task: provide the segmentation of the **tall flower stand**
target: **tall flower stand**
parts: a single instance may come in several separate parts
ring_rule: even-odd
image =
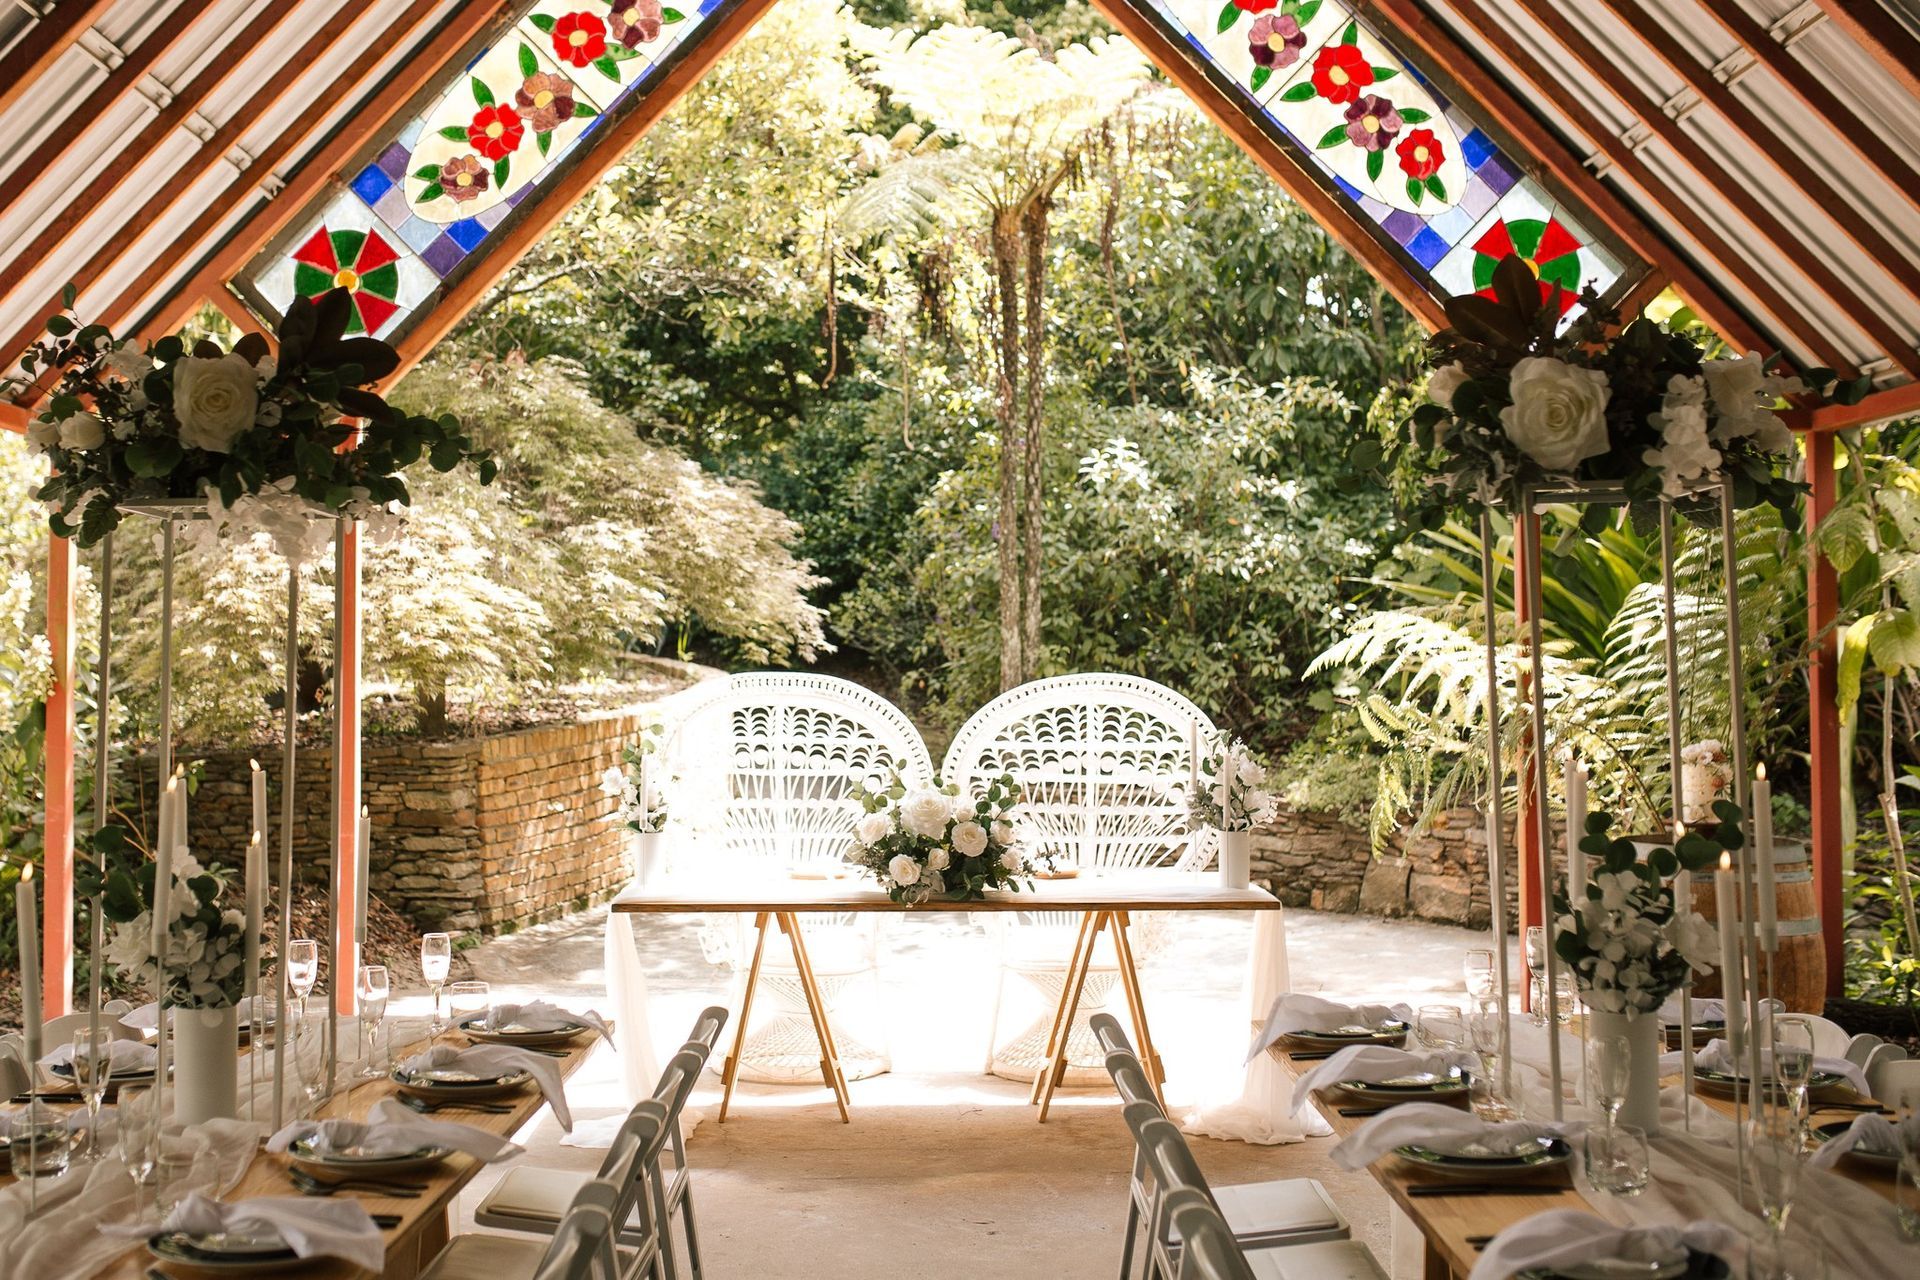
[[[1221,888],[1246,890],[1250,885],[1251,847],[1252,832],[1248,830],[1219,831],[1218,874]]]

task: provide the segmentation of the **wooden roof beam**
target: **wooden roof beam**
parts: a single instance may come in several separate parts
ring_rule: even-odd
[[[285,177],[282,187],[215,247],[193,274],[167,290],[141,317],[140,332],[152,337],[176,329],[203,299],[226,291],[228,283],[372,142],[397,130],[401,116],[431,76],[437,76],[506,13],[513,0],[491,0],[457,6],[409,59],[406,68],[432,68],[424,74],[392,75],[294,171]],[[210,209],[169,247],[161,262],[184,261],[208,234],[246,203],[259,198],[250,186]],[[124,315],[165,277],[161,270],[150,270],[115,302],[115,310]],[[397,39],[411,39],[432,8],[416,3],[396,19]],[[271,160],[256,157],[256,164],[270,169],[283,161],[289,147],[282,141]],[[366,74],[345,77],[346,84]]]
[[[93,90],[84,101],[69,111],[67,118],[74,126],[57,128],[14,172],[21,175],[39,175],[48,169],[73,143],[76,130],[83,130],[113,109],[122,99],[134,92],[141,78],[153,69],[154,65],[206,11],[200,5],[188,3],[171,10],[158,27],[135,47]],[[21,182],[0,196],[0,212],[5,210],[30,189],[31,182]]]
[[[1464,24],[1532,86],[1535,96],[1552,104],[1578,132],[1600,149],[1615,172],[1639,188],[1657,209],[1686,208],[1691,204],[1648,167],[1563,81],[1514,39],[1507,24],[1493,20],[1475,0],[1448,0]],[[1737,249],[1710,227],[1702,225],[1691,230],[1722,276],[1742,275],[1746,288],[1782,330],[1801,341],[1819,360],[1851,377],[1856,371],[1837,346],[1817,330],[1802,332],[1791,327],[1801,309],[1776,289],[1758,264],[1748,263]],[[1708,322],[1732,343],[1745,350],[1768,352],[1780,346],[1778,339],[1763,334],[1725,298],[1721,290],[1704,279],[1666,238],[1645,230],[1660,247],[1653,260],[1671,273],[1672,287]],[[1509,104],[1513,119],[1500,121],[1547,163],[1567,154],[1567,143],[1551,144],[1552,134],[1532,112],[1518,103],[1491,74],[1461,52],[1456,62],[1444,63],[1468,86],[1486,94],[1483,104]],[[1437,38],[1438,22],[1416,12],[1414,25],[1404,28],[1409,38],[1422,43]],[[1374,0],[1381,10],[1406,8],[1405,0]],[[1617,195],[1594,205],[1603,214],[1618,202]],[[1585,180],[1605,187],[1590,173]]]
[[[1699,96],[1763,154],[1774,169],[1828,217],[1864,255],[1881,263],[1894,281],[1907,293],[1920,295],[1920,266],[1910,258],[1911,247],[1899,247],[1863,216],[1841,192],[1807,160],[1800,147],[1785,139],[1703,64],[1685,50],[1676,38],[1639,6],[1626,0],[1602,0],[1603,4]]]
[[[1818,0],[1819,5],[1833,25],[1869,53],[1908,96],[1920,100],[1920,44],[1898,19],[1887,11],[1875,0]]]
[[[0,428],[23,435],[32,417],[31,411],[8,400],[0,399]]]
[[[0,60],[0,114],[4,112],[51,67],[88,28],[112,6],[115,0],[69,0],[65,3],[50,4],[24,36]]]
[[[283,0],[263,8],[218,55],[131,139],[123,145],[114,161],[98,166],[85,186],[70,196],[28,244],[15,250],[0,268],[0,279],[16,278],[58,254],[93,212],[139,171],[144,161],[190,118],[197,114],[245,60],[244,52],[257,46],[300,8]],[[160,217],[215,164],[222,163],[225,152],[304,69],[304,62],[325,46],[317,35],[297,57],[286,60],[260,90],[171,174],[146,205],[143,219]],[[125,234],[108,237],[67,279],[83,291],[106,272],[143,229],[137,221]],[[0,358],[15,356],[40,333],[47,319],[61,309],[57,298],[46,303],[0,347]],[[344,28],[336,16],[320,30],[329,37],[337,36]],[[348,0],[342,13],[365,9],[368,0]]]
[[[1552,131],[1529,104],[1521,102],[1486,66],[1457,42],[1414,0],[1372,0],[1366,4],[1404,41],[1465,89],[1472,103],[1515,140],[1538,165],[1572,193],[1619,239],[1657,269],[1703,318],[1731,342],[1747,350],[1770,349],[1772,345],[1751,321],[1628,204],[1624,197],[1593,174],[1565,140]],[[1500,31],[1486,38],[1531,80],[1533,63]],[[1575,126],[1592,138],[1589,120],[1575,115]]]
[[[1786,86],[1787,90],[1805,109],[1824,120],[1851,151],[1858,162],[1878,172],[1890,186],[1916,208],[1920,208],[1920,168],[1910,163],[1901,149],[1885,145],[1882,132],[1856,110],[1848,107],[1807,64],[1798,59],[1737,3],[1706,3],[1694,7],[1710,16]]]
[[[1250,116],[1260,108],[1234,102],[1215,87],[1174,42],[1130,4],[1113,0],[1093,0],[1094,7],[1130,40],[1231,138],[1245,151],[1350,254],[1361,262],[1403,305],[1433,331],[1447,325],[1441,302],[1381,243],[1345,199],[1326,190],[1289,150],[1262,131]]]
[[[1660,105],[1646,98],[1612,60],[1572,24],[1551,0],[1514,0],[1538,26],[1563,47],[1579,64],[1691,169],[1710,188],[1726,197],[1729,209],[1774,250],[1778,259],[1761,269],[1770,271],[1791,262],[1835,308],[1846,314],[1903,370],[1920,376],[1920,352],[1839,276],[1814,246],[1806,245],[1763,202],[1744,194],[1744,185],[1711,157],[1692,135],[1667,115]],[[1706,225],[1688,199],[1664,205],[1667,215],[1697,238]],[[1629,150],[1610,131],[1599,139],[1612,155]]]
[[[1782,414],[1782,418],[1797,431],[1816,433],[1830,433],[1920,414],[1920,380],[1872,392],[1855,405],[1830,404],[1790,410]]]

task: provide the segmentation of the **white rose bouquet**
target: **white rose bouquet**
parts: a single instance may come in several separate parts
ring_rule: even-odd
[[[245,992],[246,914],[224,904],[230,887],[230,871],[219,865],[203,865],[183,850],[174,860],[165,943],[166,1002],[178,1007],[213,1008],[237,1006]],[[158,977],[152,946],[155,863],[138,848],[130,830],[111,824],[88,838],[89,860],[78,869],[77,884],[82,895],[101,894],[107,925],[107,959],[126,980],[155,991]],[[263,966],[270,963],[264,932],[261,939]]]
[[[145,346],[115,337],[101,324],[82,325],[67,311],[48,320],[48,337],[30,347],[20,361],[21,376],[46,392],[45,406],[28,428],[29,443],[53,459],[53,474],[35,495],[50,505],[53,532],[91,546],[117,525],[125,504],[170,499],[205,501],[217,524],[270,533],[289,559],[311,549],[304,535],[308,513],[368,518],[410,501],[401,471],[424,457],[440,472],[474,461],[483,484],[493,480],[498,465],[472,442],[455,417],[428,418],[403,414],[369,388],[397,370],[399,355],[383,341],[346,333],[356,313],[346,289],[291,302],[278,332],[277,357],[262,334],[247,334],[227,350],[205,339],[190,346],[172,334]],[[72,307],[71,285],[62,297]]]
[[[882,791],[857,793],[865,813],[857,824],[847,860],[876,877],[896,902],[919,903],[944,895],[956,900],[980,899],[987,889],[1020,889],[1019,877],[1030,874],[1017,823],[1021,792],[1009,776],[995,779],[981,795],[961,795],[955,787],[908,788],[896,771]]]
[[[1580,849],[1604,862],[1589,879],[1583,900],[1572,904],[1564,892],[1555,895],[1556,926],[1555,953],[1572,971],[1576,985],[1590,1008],[1609,1013],[1653,1013],[1675,991],[1689,984],[1694,971],[1709,972],[1717,964],[1719,940],[1716,928],[1677,895],[1690,892],[1690,872],[1716,864],[1722,852],[1744,844],[1740,809],[1724,801],[1715,807],[1719,822],[1710,834],[1685,834],[1670,848],[1657,848],[1640,860],[1632,841],[1610,838],[1613,820],[1607,813],[1591,813]]]
[[[1716,804],[1731,793],[1733,782],[1732,762],[1723,744],[1717,740],[1706,740],[1685,745],[1681,752],[1681,790],[1684,804],[1683,821],[1689,824],[1712,821]]]
[[[1189,794],[1189,811],[1193,827],[1227,831],[1250,831],[1271,821],[1277,807],[1277,796],[1267,789],[1267,771],[1242,740],[1222,738],[1197,762]],[[1224,811],[1220,800],[1223,771],[1227,798]]]
[[[1373,471],[1389,454],[1404,455],[1424,473],[1438,473],[1435,491],[1445,504],[1467,499],[1517,506],[1523,487],[1554,483],[1618,481],[1634,504],[1651,504],[1663,497],[1683,500],[1707,486],[1730,481],[1740,508],[1766,501],[1789,512],[1802,487],[1775,472],[1792,451],[1792,434],[1777,414],[1786,397],[1836,383],[1830,370],[1808,370],[1804,379],[1780,376],[1756,355],[1715,360],[1692,338],[1643,318],[1624,326],[1589,287],[1576,295],[1539,278],[1516,256],[1496,266],[1488,288],[1446,302],[1450,327],[1433,336],[1434,365],[1427,396],[1389,446],[1364,439],[1351,456],[1357,471]],[[1865,388],[1841,383],[1835,398],[1856,398]],[[1577,304],[1581,312],[1562,330],[1562,320]]]
[[[627,829],[644,835],[664,831],[668,818],[668,789],[673,781],[665,765],[664,752],[665,726],[654,723],[643,726],[637,741],[623,748],[621,765],[611,767],[602,775],[601,792],[618,800],[615,818]]]

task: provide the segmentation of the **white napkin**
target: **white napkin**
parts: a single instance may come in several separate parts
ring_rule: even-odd
[[[139,1006],[119,1018],[120,1024],[131,1029],[143,1031],[155,1031],[158,1026],[158,1007],[156,1003],[150,1002]],[[251,1021],[254,997],[243,997],[237,1007],[237,1017],[242,1027]]]
[[[1750,1064],[1744,1052],[1736,1062],[1730,1044],[1726,1039],[1714,1038],[1695,1053],[1695,1068],[1738,1076],[1743,1080],[1747,1077]],[[1815,1057],[1812,1061],[1812,1072],[1838,1074],[1861,1096],[1871,1096],[1865,1074],[1859,1066],[1845,1059]],[[1662,1076],[1680,1073],[1683,1051],[1677,1050],[1661,1055],[1660,1069]],[[1760,1068],[1763,1078],[1771,1077],[1772,1050],[1763,1047],[1760,1052]]]
[[[1436,1103],[1406,1103],[1369,1120],[1335,1147],[1330,1158],[1342,1168],[1360,1169],[1402,1145],[1415,1143],[1448,1153],[1460,1153],[1474,1147],[1479,1155],[1517,1151],[1537,1139],[1571,1136],[1580,1126],[1573,1124],[1544,1124],[1521,1121],[1490,1123],[1457,1108]]]
[[[1351,1080],[1373,1083],[1424,1072],[1444,1075],[1457,1066],[1463,1071],[1479,1070],[1477,1055],[1463,1050],[1428,1052],[1409,1051],[1378,1045],[1354,1045],[1340,1050],[1297,1081],[1293,1097],[1293,1108],[1296,1113],[1309,1102],[1313,1091],[1339,1082]]]
[[[112,1075],[150,1074],[155,1070],[157,1063],[157,1050],[154,1046],[135,1040],[114,1040],[109,1042]],[[64,1043],[57,1046],[38,1061],[40,1066],[50,1068],[71,1064],[74,1054],[73,1043]]]
[[[1875,1154],[1893,1156],[1920,1155],[1920,1112],[1896,1122],[1880,1114],[1867,1113],[1857,1116],[1847,1130],[1827,1140],[1808,1160],[1810,1167],[1831,1168],[1847,1153],[1859,1149]]]
[[[1692,1017],[1695,1025],[1726,1022],[1725,1001],[1718,998],[1696,998],[1692,1002]],[[1676,1026],[1683,1021],[1682,999],[1677,993],[1668,997],[1657,1013],[1663,1023]],[[1784,1003],[1777,999],[1766,999],[1760,1002],[1763,1020],[1771,1014],[1785,1012]]]
[[[198,1235],[266,1228],[276,1231],[300,1258],[341,1257],[375,1274],[382,1274],[386,1264],[382,1233],[358,1199],[305,1197],[260,1197],[228,1204],[193,1191],[159,1222],[119,1223],[99,1228],[112,1235],[144,1238],[158,1231],[180,1231]]]
[[[270,1152],[283,1152],[300,1139],[312,1137],[314,1150],[322,1154],[350,1149],[363,1156],[405,1156],[425,1146],[460,1150],[486,1163],[522,1154],[524,1149],[505,1138],[474,1126],[422,1117],[393,1098],[383,1098],[373,1106],[364,1122],[336,1119],[294,1121],[272,1136],[265,1147]]]
[[[611,1043],[612,1031],[602,1016],[592,1011],[575,1013],[542,1000],[520,1004],[503,1004],[492,1007],[488,1029],[518,1024],[534,1032],[557,1031],[581,1024],[589,1026]]]
[[[1686,1247],[1718,1257],[1729,1264],[1736,1275],[1743,1274],[1747,1245],[1739,1230],[1720,1222],[1698,1221],[1681,1226],[1616,1227],[1586,1211],[1566,1209],[1541,1212],[1505,1230],[1485,1247],[1468,1280],[1503,1280],[1527,1270],[1609,1259],[1652,1262],[1671,1256],[1677,1248]]]
[[[531,1074],[564,1130],[571,1131],[572,1124],[559,1067],[560,1059],[513,1046],[485,1044],[462,1048],[442,1044],[402,1061],[401,1067],[409,1071],[436,1069],[460,1070],[483,1076],[498,1076],[524,1069]]]
[[[1356,1025],[1375,1027],[1390,1019],[1411,1025],[1412,1010],[1404,1004],[1390,1005],[1372,1004],[1346,1005],[1308,994],[1289,993],[1280,995],[1273,1003],[1265,1025],[1256,1036],[1246,1056],[1246,1061],[1250,1061],[1284,1036],[1299,1032],[1325,1032]]]

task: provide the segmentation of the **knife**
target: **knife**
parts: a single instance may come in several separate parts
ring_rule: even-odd
[[[1332,1057],[1335,1051],[1289,1051],[1288,1056],[1295,1061],[1323,1060]]]
[[[1337,1111],[1341,1116],[1350,1117],[1370,1116],[1379,1114],[1391,1108],[1383,1106],[1351,1106],[1349,1107],[1338,1107]]]
[[[1474,1195],[1554,1195],[1568,1189],[1559,1186],[1519,1183],[1435,1183],[1408,1186],[1407,1191],[1408,1196],[1421,1197],[1469,1196]]]

